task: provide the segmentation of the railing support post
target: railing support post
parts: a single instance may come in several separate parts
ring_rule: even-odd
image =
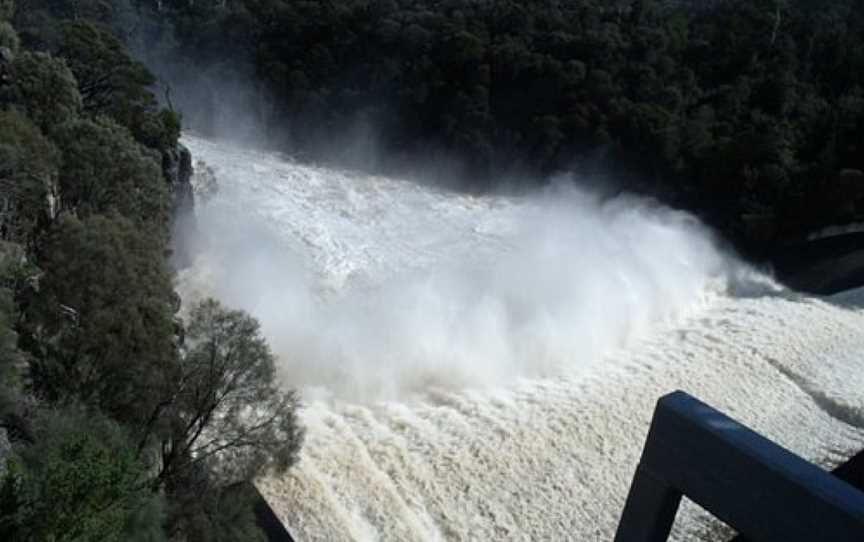
[[[682,494],[653,474],[640,463],[636,472],[614,542],[665,542],[668,537],[678,509]]]
[[[818,540],[837,542],[861,542],[864,538],[864,493],[685,393],[678,391],[665,396],[658,401],[640,461],[615,538],[615,542],[664,542],[669,535],[681,497],[686,496],[753,542],[811,542]]]

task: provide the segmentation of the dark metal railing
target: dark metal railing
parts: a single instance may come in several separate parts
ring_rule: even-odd
[[[640,462],[633,480],[614,542],[662,542],[667,540],[682,496],[687,497],[739,532],[751,542],[864,542],[864,493],[685,393],[678,391],[665,396],[658,401]]]

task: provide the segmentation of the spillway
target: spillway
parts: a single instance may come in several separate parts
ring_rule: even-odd
[[[197,206],[198,231],[193,233],[194,263],[177,278],[184,300],[210,295],[255,315],[279,359],[280,378],[302,391],[307,438],[299,464],[283,477],[262,477],[257,486],[298,541],[381,540],[611,540],[635,468],[656,398],[682,388],[810,460],[830,467],[864,444],[864,293],[855,291],[824,299],[789,292],[720,250],[710,233],[690,216],[635,198],[603,199],[564,180],[534,194],[470,196],[407,181],[299,165],[281,156],[187,135],[182,141],[215,172],[219,192]],[[693,507],[684,505],[674,531],[675,540],[716,540],[719,527]]]

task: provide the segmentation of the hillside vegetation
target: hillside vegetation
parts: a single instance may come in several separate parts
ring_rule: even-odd
[[[315,159],[364,161],[365,150],[377,150],[375,166],[389,170],[417,162],[454,161],[461,164],[465,187],[476,189],[525,178],[539,178],[566,169],[585,170],[597,165],[622,181],[624,188],[646,191],[699,213],[736,240],[771,241],[793,238],[821,225],[861,219],[864,204],[864,11],[858,1],[766,0],[681,1],[639,0],[508,1],[422,0],[350,0],[340,1],[246,0],[194,1],[177,0],[136,4],[137,27],[124,22],[126,30],[174,90],[198,129],[221,131],[212,122],[236,97],[245,97],[245,113],[257,116],[266,140]]]
[[[144,66],[133,59],[109,25],[76,9],[108,7],[107,3],[55,2],[40,10],[26,1],[16,8],[9,0],[1,0],[0,13],[0,430],[0,539],[10,541],[263,540],[253,517],[251,494],[237,486],[270,469],[285,471],[295,460],[303,436],[296,419],[296,396],[276,386],[273,359],[254,319],[210,300],[190,308],[186,320],[178,318],[179,300],[172,287],[172,222],[190,210],[189,153],[178,144],[180,116],[158,105],[150,89],[155,79]],[[37,16],[40,24],[19,35],[11,21]]]

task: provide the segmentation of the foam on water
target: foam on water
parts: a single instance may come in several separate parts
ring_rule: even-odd
[[[193,155],[217,169],[220,195],[198,210],[200,230],[196,263],[179,277],[184,299],[211,294],[258,317],[279,358],[282,378],[303,390],[308,437],[300,462],[286,477],[262,479],[258,485],[298,540],[611,540],[657,397],[674,389],[685,389],[808,458],[830,465],[863,441],[862,315],[856,295],[821,301],[784,292],[720,254],[704,228],[688,216],[631,198],[607,202],[565,185],[525,198],[459,196],[406,182],[298,166],[278,157],[186,136]],[[703,523],[688,509],[675,532],[678,539],[696,539]]]

